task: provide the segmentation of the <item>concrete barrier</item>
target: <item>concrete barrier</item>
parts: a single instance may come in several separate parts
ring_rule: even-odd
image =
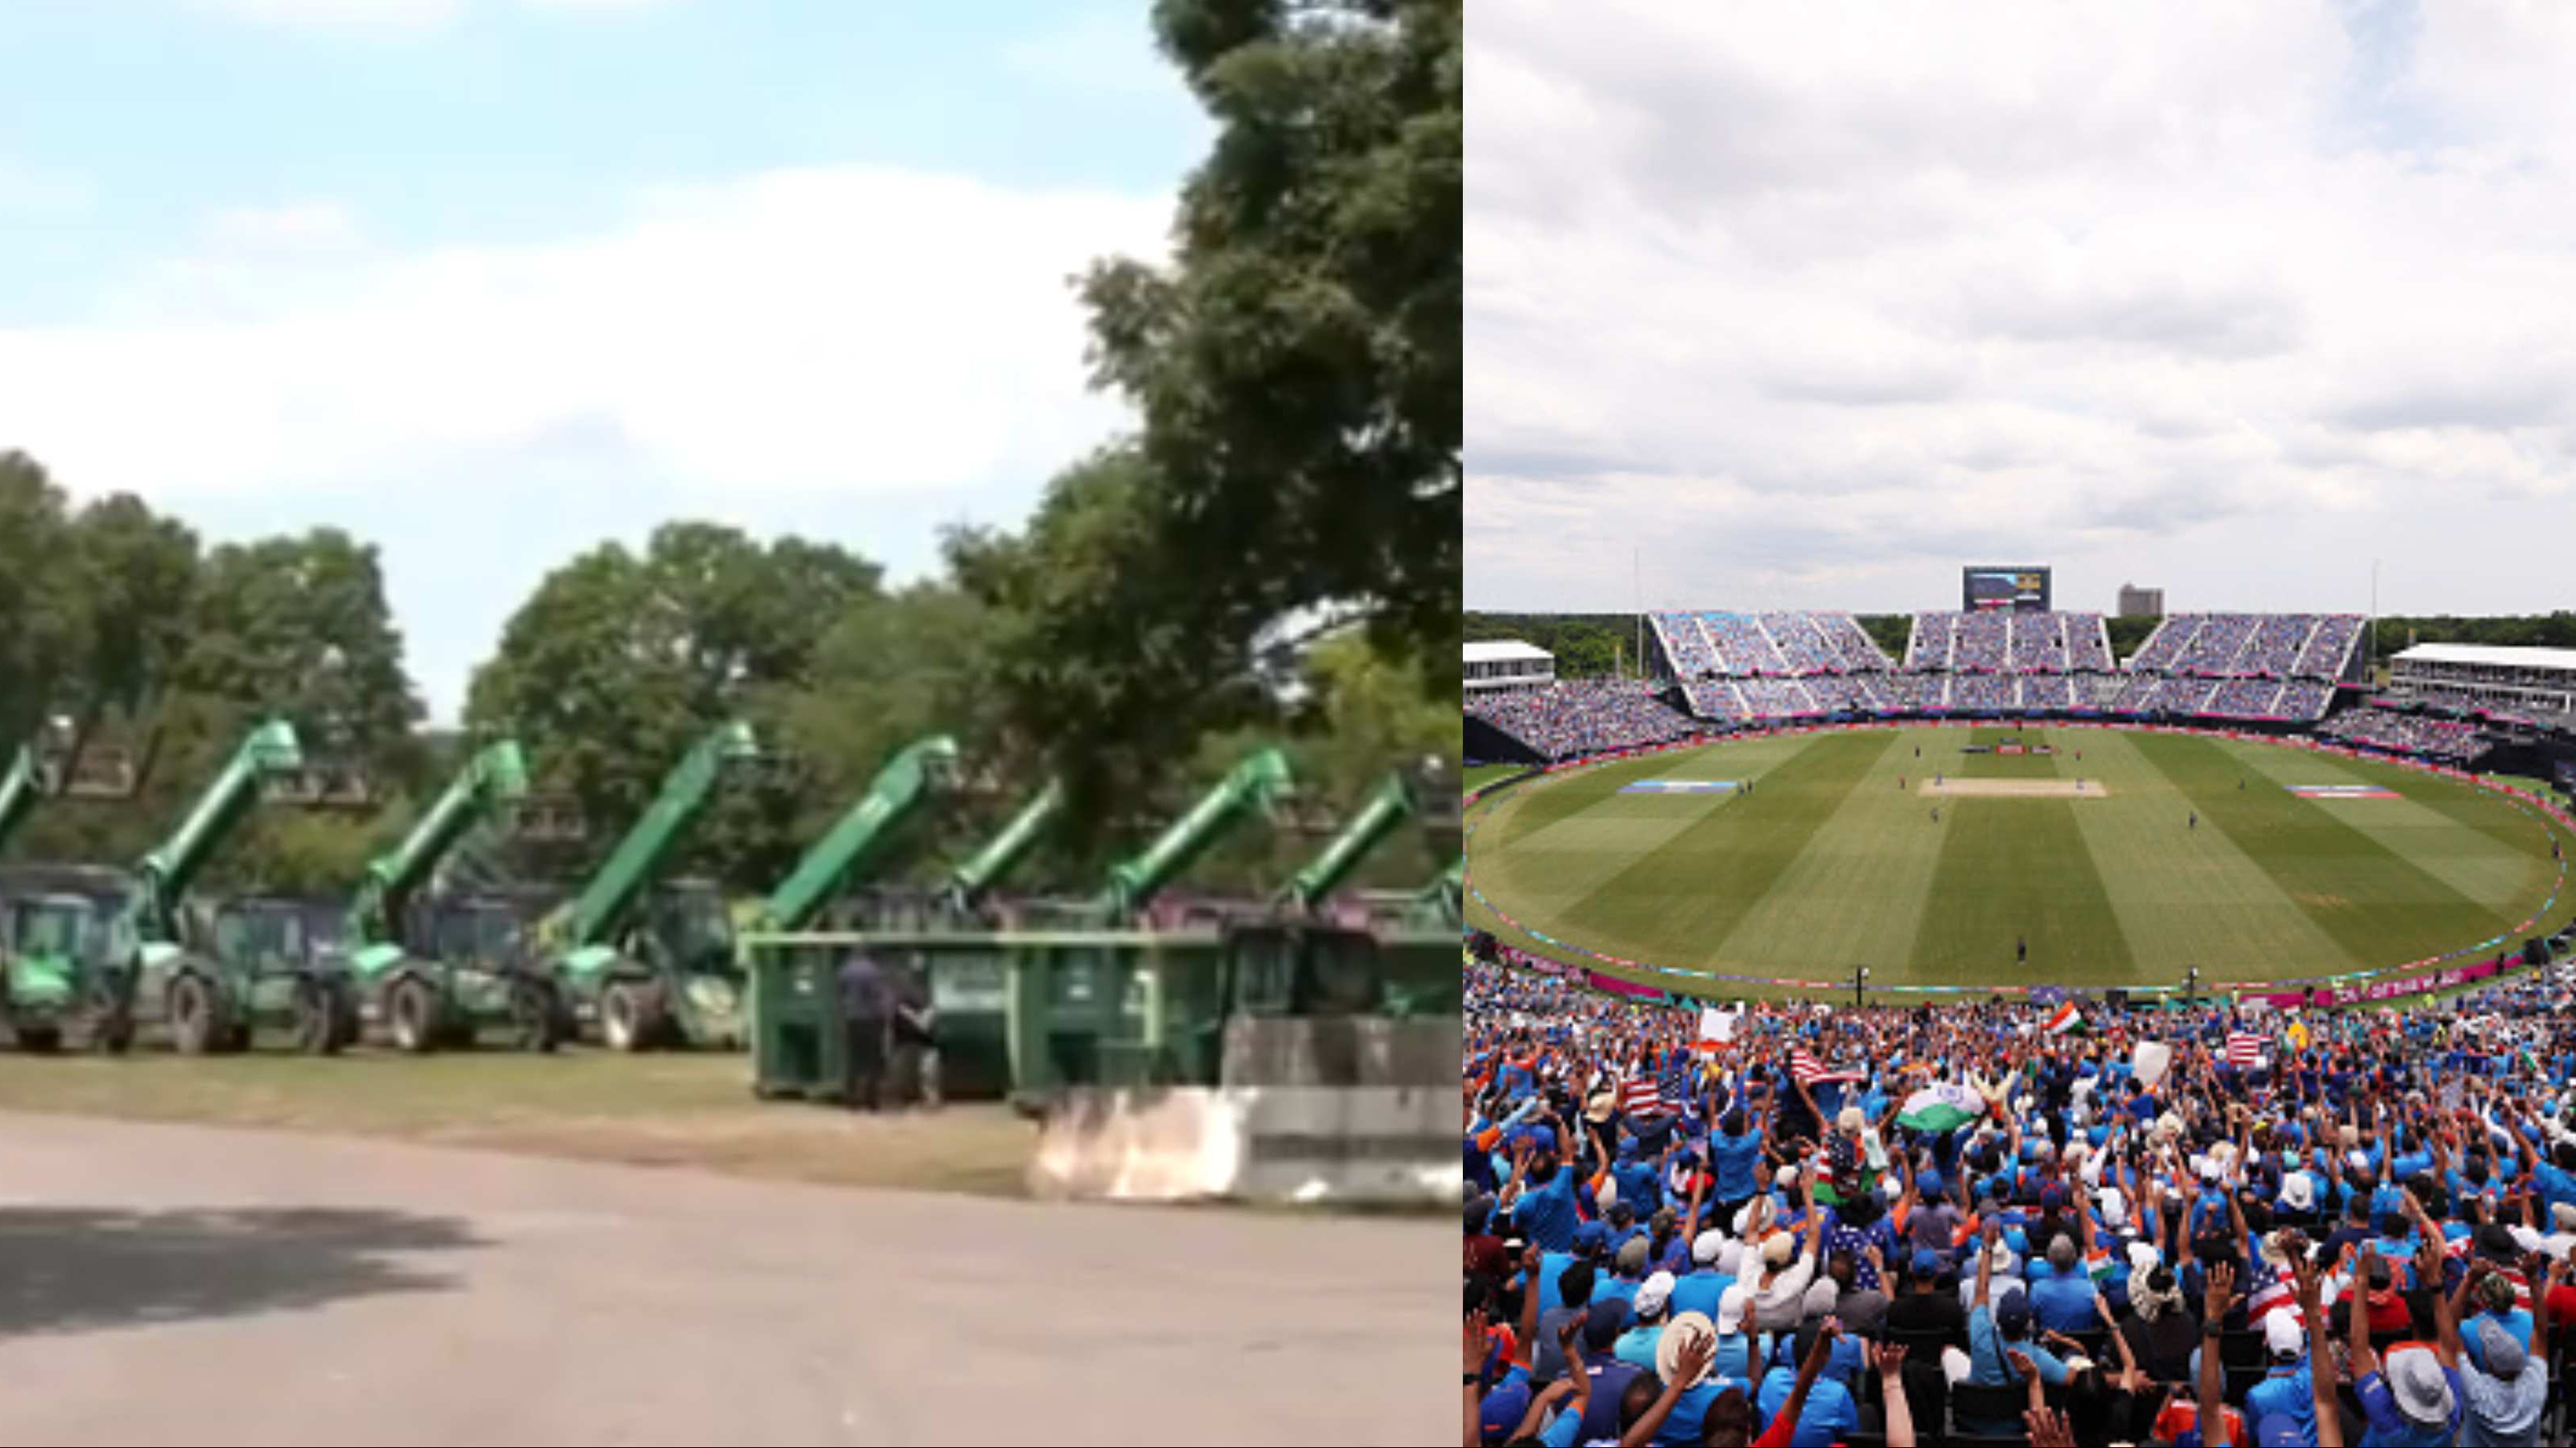
[[[1149,1201],[1225,1198],[1264,1201],[1455,1205],[1459,1191],[1456,1077],[1462,1041],[1459,1020],[1395,1021],[1371,1018],[1246,1019],[1228,1024],[1219,1087],[1074,1088],[1053,1102],[1031,1172],[1032,1191],[1041,1197]]]

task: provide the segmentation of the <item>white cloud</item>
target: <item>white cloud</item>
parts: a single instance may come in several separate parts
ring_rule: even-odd
[[[706,499],[734,490],[829,493],[950,487],[1050,472],[1125,422],[1119,403],[1087,392],[1082,315],[1066,279],[1105,252],[1161,256],[1170,198],[1005,190],[952,178],[861,168],[788,171],[655,193],[621,229],[551,244],[382,255],[346,248],[357,223],[316,204],[217,219],[214,246],[136,281],[106,319],[82,325],[0,331],[0,437],[29,450],[75,490],[150,489],[160,497],[367,485],[437,460],[559,450],[565,437],[606,438],[670,486]]]
[[[360,243],[359,225],[346,208],[328,201],[307,201],[274,206],[230,208],[217,214],[207,228],[209,239],[218,251],[230,255],[250,254],[308,255],[344,251]]]
[[[1794,4],[1706,7],[1623,0],[1580,8],[1491,0],[1470,25],[1467,268],[1469,601],[1481,607],[1624,607],[1631,547],[1674,602],[1934,607],[1946,569],[2008,553],[2055,559],[2100,587],[2162,567],[2179,603],[2318,607],[2372,551],[2417,558],[2461,608],[2557,606],[2545,569],[2493,567],[2498,524],[2560,531],[2576,507],[2576,90],[2576,23],[2553,6],[2428,6],[2420,26],[2324,1],[2156,6]]]

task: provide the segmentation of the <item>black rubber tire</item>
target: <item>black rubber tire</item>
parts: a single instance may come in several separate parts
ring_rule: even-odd
[[[222,1049],[224,1033],[218,1021],[216,995],[210,983],[194,973],[180,975],[168,989],[166,1005],[168,1027],[173,1045],[180,1054],[194,1056],[209,1054]]]
[[[396,1048],[410,1054],[428,1054],[438,1047],[440,1025],[437,999],[427,982],[416,976],[407,976],[393,984],[388,994],[385,1015],[388,1035]]]
[[[630,1053],[651,1050],[658,1044],[663,1020],[658,993],[642,982],[617,981],[609,984],[602,993],[599,1015],[602,1044],[613,1050]]]
[[[560,1043],[559,1013],[551,991],[545,986],[533,980],[520,980],[512,984],[509,994],[510,1038],[515,1049],[536,1053],[553,1053]]]
[[[298,1052],[310,1055],[335,1055],[342,1049],[340,1000],[341,988],[338,982],[325,978],[308,976],[294,982],[292,1005],[294,1046]]]
[[[13,1033],[17,1049],[30,1054],[51,1054],[58,1050],[61,1040],[60,1028],[52,1025],[30,1025],[16,1028]]]
[[[332,982],[334,989],[331,997],[333,1042],[327,1054],[335,1054],[361,1042],[363,1038],[363,1023],[359,1006],[357,987],[348,979],[335,977]]]

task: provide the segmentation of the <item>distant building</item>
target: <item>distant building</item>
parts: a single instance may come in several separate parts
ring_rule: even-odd
[[[2576,649],[2429,643],[2414,645],[2394,655],[2388,697],[2431,705],[2560,723],[2576,712]]]
[[[1520,641],[1482,641],[1463,644],[1464,688],[1471,694],[1547,687],[1554,681],[1554,658],[1550,652]]]
[[[2164,591],[2160,588],[2145,588],[2123,583],[2118,592],[2117,616],[2125,618],[2134,617],[2162,618],[2165,612]]]

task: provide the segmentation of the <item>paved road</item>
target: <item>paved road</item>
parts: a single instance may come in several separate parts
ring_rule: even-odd
[[[0,1373],[12,1386],[0,1411],[0,1442],[443,1443],[1235,1442],[1364,1444],[1451,1441],[1439,1223],[1058,1205],[855,1191],[287,1134],[0,1114]]]

